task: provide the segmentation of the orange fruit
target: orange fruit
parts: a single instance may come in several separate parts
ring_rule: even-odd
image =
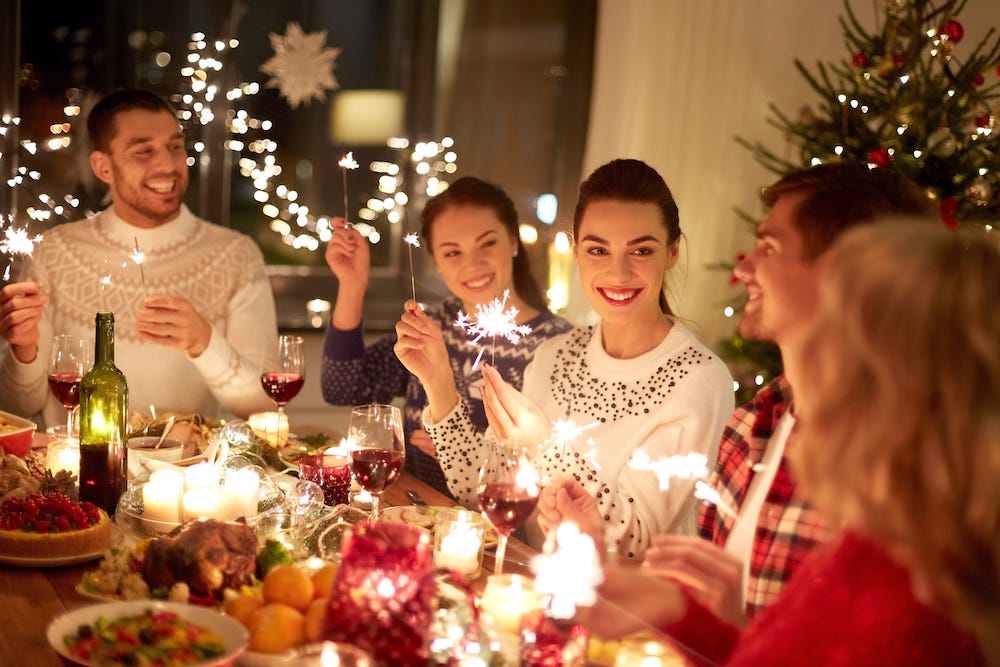
[[[250,634],[248,649],[257,652],[274,654],[283,653],[305,642],[304,616],[297,609],[281,603],[269,603],[257,608],[250,616],[248,630]]]
[[[310,574],[305,570],[294,565],[279,565],[270,570],[264,579],[262,591],[264,600],[269,603],[282,603],[304,612],[313,598],[314,586]]]
[[[338,571],[338,567],[336,563],[329,562],[313,572],[312,576],[312,580],[314,587],[314,598],[327,597],[329,594],[334,580]]]
[[[327,597],[321,597],[313,600],[310,604],[305,614],[304,625],[306,640],[309,642],[316,642],[322,640],[325,630],[325,624],[328,601]]]
[[[245,626],[248,626],[249,621],[251,614],[264,604],[264,601],[259,594],[249,593],[244,593],[227,599],[223,606],[224,612],[238,621]]]

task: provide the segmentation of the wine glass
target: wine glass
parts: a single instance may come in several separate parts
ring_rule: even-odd
[[[275,441],[280,441],[281,426],[285,421],[284,408],[300,391],[305,381],[305,360],[302,337],[294,335],[280,335],[278,339],[277,358],[266,361],[261,372],[261,382],[264,390],[276,405],[278,413],[277,426],[279,432]]]
[[[372,506],[371,517],[373,521],[378,519],[381,493],[398,479],[402,471],[405,459],[405,452],[402,411],[396,406],[379,404],[371,404],[353,408],[350,420],[348,436],[354,442],[350,455],[352,472],[359,485],[372,495]]]
[[[528,446],[516,441],[498,441],[488,448],[486,458],[480,472],[477,493],[482,513],[490,520],[498,534],[498,543],[495,558],[495,574],[502,574],[506,548],[509,536],[528,519],[536,507],[540,490],[538,472],[530,462]]]
[[[55,397],[67,411],[67,438],[73,438],[73,415],[79,404],[79,383],[90,365],[89,351],[90,347],[87,340],[81,337],[65,334],[61,334],[54,337],[49,361],[48,382],[50,389]]]

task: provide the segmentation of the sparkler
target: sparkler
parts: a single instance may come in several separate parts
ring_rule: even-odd
[[[466,315],[460,311],[454,326],[464,329],[468,335],[474,336],[471,342],[476,345],[484,336],[490,336],[493,340],[493,353],[495,357],[495,340],[497,336],[503,337],[513,344],[517,344],[521,338],[531,332],[530,325],[517,325],[516,320],[519,311],[513,307],[505,309],[506,302],[509,296],[509,290],[505,290],[502,300],[495,298],[487,305],[477,304],[475,316]],[[483,354],[482,348],[473,365],[473,371],[477,368]]]
[[[694,494],[696,498],[710,504],[715,505],[720,512],[733,518],[739,522],[740,518],[736,510],[722,501],[721,497],[717,490],[703,480],[696,480],[695,485]]]
[[[5,229],[3,238],[0,242],[0,252],[9,256],[10,258],[3,274],[3,280],[6,281],[10,279],[15,258],[19,256],[30,257],[33,253],[35,244],[42,240],[42,235],[29,236],[26,228],[16,228],[12,226],[12,215],[7,216],[9,226]]]
[[[342,167],[343,185],[344,209],[344,214],[345,224],[349,221],[348,211],[347,173],[347,169],[358,169],[359,165],[354,159],[352,152],[348,152],[337,164]]]
[[[413,301],[416,301],[415,290],[415,283],[413,263],[412,250],[415,247],[420,247],[418,234],[410,232],[404,236],[404,241],[407,245],[409,260],[409,265],[411,277],[411,288]]]
[[[544,553],[532,558],[530,566],[536,576],[534,588],[541,593],[551,595],[549,610],[553,618],[572,618],[577,606],[591,606],[597,601],[596,588],[604,580],[600,556],[591,536],[581,532],[575,523],[565,521],[556,529],[555,548],[549,553]]]
[[[134,249],[132,254],[130,254],[130,258],[138,265],[140,272],[141,279],[144,291],[146,287],[143,265],[145,259],[145,255],[139,249],[137,237],[134,237]]]
[[[672,478],[685,479],[703,479],[708,477],[707,457],[702,454],[694,453],[673,456],[652,460],[643,449],[639,449],[631,456],[628,466],[636,470],[647,470],[655,473],[661,490],[668,490]]]
[[[552,422],[552,432],[555,439],[567,450],[570,441],[582,436],[584,431],[599,426],[601,422],[597,420],[583,426],[577,426],[572,420],[561,418]],[[600,471],[601,467],[597,459],[597,454],[594,440],[591,438],[587,438],[586,442],[590,447],[586,455],[595,470]]]

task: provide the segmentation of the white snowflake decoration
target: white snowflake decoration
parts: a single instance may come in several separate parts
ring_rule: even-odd
[[[304,33],[298,22],[289,22],[284,36],[269,32],[269,38],[275,54],[260,67],[261,71],[271,76],[266,85],[277,89],[293,108],[312,99],[325,100],[325,89],[339,89],[339,84],[333,74],[334,62],[342,49],[325,47],[327,31],[323,30],[313,33]]]

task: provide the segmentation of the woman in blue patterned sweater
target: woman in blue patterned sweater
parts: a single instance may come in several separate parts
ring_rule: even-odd
[[[468,315],[509,291],[506,307],[518,309],[517,323],[531,327],[531,332],[515,345],[502,338],[489,342],[489,361],[507,381],[520,389],[524,370],[539,343],[572,327],[569,323],[548,311],[543,294],[533,276],[518,233],[518,215],[511,199],[500,187],[473,177],[463,177],[428,202],[421,215],[421,243],[429,250],[434,265],[452,295],[424,311],[442,329],[457,389],[478,428],[484,431],[487,425],[481,394],[482,374],[473,368],[481,349],[464,331],[454,326],[460,311]],[[369,248],[360,234],[340,221],[324,255],[338,282],[338,293],[325,341],[321,385],[325,401],[335,405],[355,405],[373,402],[386,403],[405,395],[406,469],[444,494],[451,495],[434,452],[433,444],[421,426],[421,413],[427,397],[419,381],[400,363],[393,350],[397,335],[388,334],[365,348],[362,332],[362,306],[370,269]]]

